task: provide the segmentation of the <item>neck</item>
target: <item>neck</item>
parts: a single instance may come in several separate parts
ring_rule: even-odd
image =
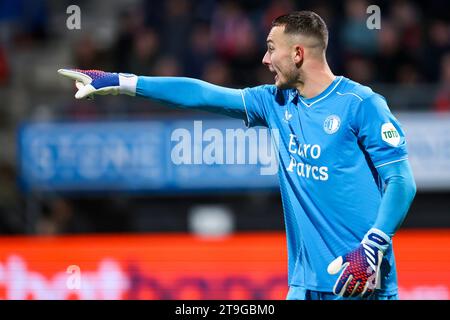
[[[314,97],[318,95],[322,92],[335,80],[336,76],[332,72],[329,67],[327,63],[312,63],[308,66],[303,66],[303,71],[300,77],[299,83],[296,87],[300,95],[308,99]]]

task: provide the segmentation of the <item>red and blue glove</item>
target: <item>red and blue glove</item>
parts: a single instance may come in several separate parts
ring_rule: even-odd
[[[62,69],[58,69],[58,73],[75,81],[76,86],[78,90],[75,95],[75,99],[92,98],[94,94],[105,95],[110,94],[114,95],[121,94],[127,94],[132,96],[136,95],[137,76],[132,74],[118,73],[113,73],[97,70]]]
[[[327,270],[329,274],[333,275],[341,271],[341,273],[336,282],[333,289],[334,294],[344,297],[359,297],[366,298],[371,296],[380,285],[380,270],[382,259],[391,242],[391,238],[382,231],[378,229],[372,228],[365,236],[357,248],[343,256],[338,257],[334,261],[330,263]]]

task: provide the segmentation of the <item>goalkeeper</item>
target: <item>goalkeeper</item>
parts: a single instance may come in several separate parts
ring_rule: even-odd
[[[125,94],[157,100],[170,105],[209,111],[244,120],[247,126],[265,126],[279,131],[279,180],[286,228],[288,249],[288,299],[398,299],[397,275],[391,239],[404,220],[416,191],[416,187],[409,163],[404,132],[396,118],[391,113],[384,98],[367,87],[342,76],[335,76],[329,68],[325,55],[328,41],[328,32],[325,23],[317,14],[305,10],[281,16],[274,20],[267,39],[267,51],[262,61],[274,74],[274,85],[265,85],[241,90],[221,87],[195,79],[176,77],[149,77],[92,70],[60,69],[60,74],[75,80],[78,90],[75,97],[79,99],[99,94]]]

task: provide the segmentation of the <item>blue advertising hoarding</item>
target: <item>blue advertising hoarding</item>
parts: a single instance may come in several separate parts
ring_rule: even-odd
[[[151,191],[257,189],[277,188],[277,165],[276,156],[273,151],[268,130],[264,128],[256,128],[246,129],[240,121],[232,120],[205,120],[199,121],[162,119],[164,120],[109,122],[70,123],[31,123],[23,125],[19,133],[19,159],[22,185],[26,191]]]
[[[242,122],[229,119],[186,120],[161,119],[149,121],[140,121],[73,123],[31,123],[23,125],[18,134],[18,148],[21,182],[25,190],[50,191],[125,191],[162,192],[206,190],[233,190],[278,189],[277,166],[277,157],[273,148],[274,134],[265,128],[245,128]],[[418,188],[422,190],[450,190],[450,114],[420,113],[398,113],[397,117],[406,133],[410,161]]]

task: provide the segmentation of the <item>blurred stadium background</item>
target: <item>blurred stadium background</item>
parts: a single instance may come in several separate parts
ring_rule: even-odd
[[[418,188],[418,193],[400,232],[394,238],[399,274],[400,295],[402,299],[450,299],[450,6],[447,0],[409,1],[379,1],[349,0],[340,2],[272,0],[258,1],[175,0],[159,1],[125,0],[72,1],[60,0],[0,0],[0,299],[284,299],[286,292],[286,258],[283,217],[276,176],[262,177],[255,174],[261,166],[214,165],[175,166],[169,159],[174,143],[169,138],[175,128],[186,128],[193,132],[193,120],[204,120],[202,125],[221,129],[242,127],[240,122],[203,113],[168,108],[147,100],[120,96],[97,98],[93,101],[75,101],[73,84],[57,75],[56,70],[64,66],[125,72],[147,75],[195,77],[220,85],[238,88],[272,82],[272,76],[261,63],[265,48],[265,40],[272,18],[298,8],[314,10],[326,20],[330,31],[328,58],[334,72],[371,86],[387,98],[391,109],[407,131],[411,161]],[[371,4],[380,5],[382,20],[380,30],[368,30],[366,8]],[[68,30],[66,8],[74,4],[81,8],[81,30]],[[79,270],[81,283],[70,282]]]

